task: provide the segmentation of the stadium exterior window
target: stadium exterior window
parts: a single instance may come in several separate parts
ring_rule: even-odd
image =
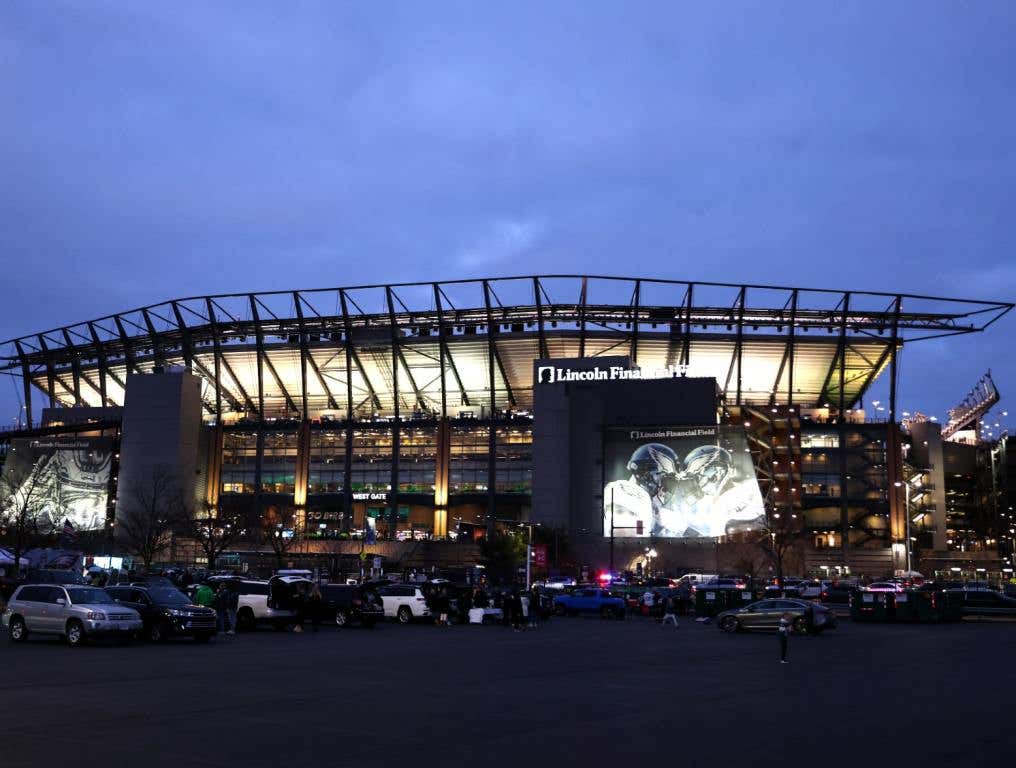
[[[488,476],[488,437],[489,433],[487,425],[453,425],[451,438],[450,491],[451,495],[486,492]]]
[[[839,448],[839,437],[837,433],[833,432],[808,432],[806,431],[801,433],[800,442],[802,449],[813,448]]]
[[[298,435],[294,432],[274,432],[265,434],[264,441],[264,452],[262,470],[262,491],[270,493],[289,494],[294,493],[295,487],[295,473]]]
[[[344,492],[345,433],[343,429],[313,430],[311,436],[311,448],[309,469],[308,494],[339,494]]]
[[[257,435],[253,432],[224,432],[223,437],[223,458],[221,480],[221,492],[225,494],[253,494],[255,490],[255,482],[257,455]]]
[[[434,489],[437,444],[436,429],[431,427],[404,428],[400,436],[399,493],[432,494]]]
[[[354,430],[352,477],[352,491],[375,491],[379,492],[388,491],[391,480],[391,471],[392,439],[390,429],[384,425],[366,427]]]

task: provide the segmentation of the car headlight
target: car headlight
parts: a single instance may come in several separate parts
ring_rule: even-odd
[[[175,617],[185,615],[182,611],[175,609],[165,609],[164,614],[167,616]]]
[[[93,611],[89,611],[86,617],[90,620],[99,620],[103,621],[106,620],[106,614],[101,612]]]

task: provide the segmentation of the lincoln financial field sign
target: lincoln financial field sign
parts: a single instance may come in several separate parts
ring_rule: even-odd
[[[662,368],[653,368],[639,369],[616,365],[578,370],[574,369],[547,365],[537,367],[537,384],[551,384],[569,382],[641,380],[678,377],[683,373],[680,367],[672,365]]]

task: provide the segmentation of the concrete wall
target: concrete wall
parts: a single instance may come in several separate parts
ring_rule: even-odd
[[[911,425],[911,446],[910,459],[917,466],[927,468],[934,488],[931,494],[931,500],[934,505],[932,518],[935,529],[933,536],[933,549],[937,551],[947,550],[946,537],[946,488],[944,451],[940,425],[933,422],[922,422]]]
[[[204,470],[198,463],[201,423],[200,379],[185,371],[129,375],[127,379],[122,432],[120,470],[117,493],[116,517],[120,518],[129,513],[136,502],[134,491],[138,483],[150,482],[155,468],[162,465],[172,471],[184,490],[196,501],[195,491],[199,472]]]

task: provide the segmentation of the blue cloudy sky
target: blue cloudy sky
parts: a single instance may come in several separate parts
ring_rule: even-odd
[[[542,272],[583,272],[919,292],[1010,300],[1016,297],[1016,4],[1008,2],[549,2],[165,2],[6,0],[0,11],[0,339],[186,294]],[[906,352],[903,407],[943,414],[990,366],[1003,393],[1016,391],[1012,315],[984,335]],[[9,382],[0,382],[0,403],[14,402]]]

